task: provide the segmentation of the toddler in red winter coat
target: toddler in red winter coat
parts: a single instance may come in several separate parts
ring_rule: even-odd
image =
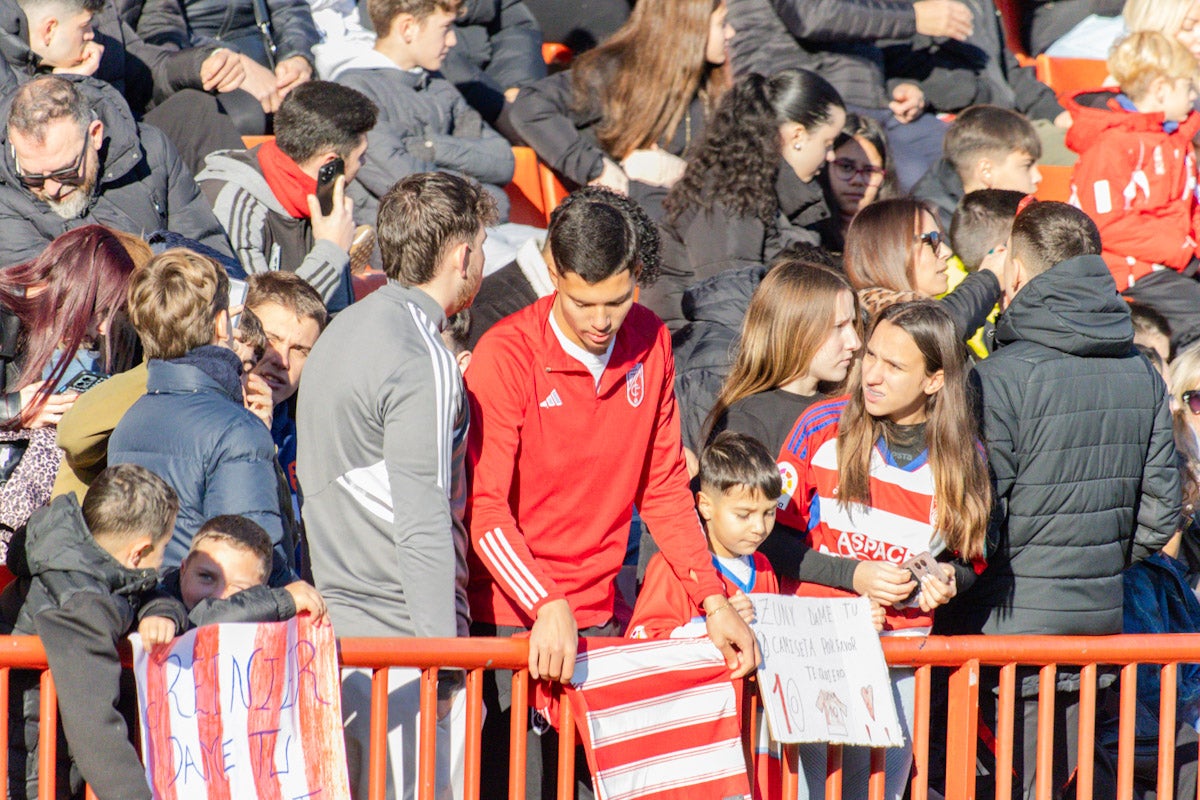
[[[1156,31],[1136,31],[1117,43],[1107,63],[1119,87],[1078,93],[1066,105],[1075,120],[1065,143],[1081,155],[1073,174],[1073,202],[1096,222],[1103,240],[1103,255],[1121,292],[1165,269],[1178,273],[1188,267],[1198,254],[1196,178],[1193,138],[1200,130],[1200,115],[1193,111],[1197,62],[1184,46]]]

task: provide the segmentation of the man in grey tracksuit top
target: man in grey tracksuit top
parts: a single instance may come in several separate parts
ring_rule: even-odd
[[[340,637],[454,637],[459,631],[455,604],[456,564],[464,556],[456,542],[462,530],[461,508],[451,508],[451,491],[460,482],[467,410],[459,367],[438,336],[447,316],[436,300],[422,290],[392,281],[334,318],[313,349],[306,364],[299,393],[297,472],[304,494],[303,511],[315,578]]]
[[[297,473],[305,499],[303,510],[316,585],[324,597],[339,637],[450,637],[467,634],[466,537],[461,518],[465,499],[464,460],[468,410],[459,368],[439,336],[447,317],[469,304],[482,280],[484,227],[494,221],[495,207],[487,193],[468,179],[444,173],[423,173],[402,180],[381,200],[378,235],[388,284],[339,314],[324,332],[308,357],[299,392]],[[389,780],[394,780],[396,796],[412,796],[415,786],[415,721],[419,702],[416,670],[392,669],[389,676]],[[365,796],[370,698],[370,673],[350,672],[343,677],[343,708],[352,783],[356,796]],[[439,785],[450,777],[450,749],[442,739],[452,731],[452,716],[439,722]],[[443,681],[440,690],[453,690],[452,681]]]

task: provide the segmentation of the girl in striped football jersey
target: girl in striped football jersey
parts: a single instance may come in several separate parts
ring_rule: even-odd
[[[807,533],[813,549],[869,563],[883,576],[898,569],[912,573],[917,586],[910,598],[896,597],[870,582],[854,583],[861,593],[887,605],[883,635],[927,635],[934,611],[975,578],[975,567],[981,569],[991,496],[987,472],[966,398],[963,345],[949,314],[934,301],[916,301],[889,306],[877,316],[860,363],[851,373],[848,396],[813,404],[798,420],[779,458],[785,486],[778,521]],[[893,691],[909,745],[887,750],[887,798],[901,798],[911,768],[911,722],[914,682],[910,669],[892,668]],[[847,798],[866,797],[870,757],[866,749],[846,748]],[[812,796],[820,796],[825,761],[823,745],[801,747]],[[845,596],[843,590],[802,582],[796,593],[811,596]],[[928,572],[918,570],[913,561],[935,560]]]

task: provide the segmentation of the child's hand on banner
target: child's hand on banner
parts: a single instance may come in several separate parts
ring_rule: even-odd
[[[313,623],[320,624],[324,622],[326,615],[326,606],[322,597],[316,589],[304,581],[296,581],[284,587],[290,594],[296,607],[297,615],[304,613],[311,614]]]
[[[176,623],[169,618],[158,616],[147,616],[141,620],[138,626],[138,632],[145,647],[149,649],[159,645],[167,644],[176,636]]]

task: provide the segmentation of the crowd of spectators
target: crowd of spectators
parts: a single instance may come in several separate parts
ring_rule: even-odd
[[[1200,0],[1032,0],[1014,41],[991,0],[0,0],[0,543],[12,581],[0,596],[0,632],[41,635],[59,691],[62,735],[55,766],[60,796],[150,798],[122,698],[117,642],[134,630],[152,647],[206,623],[328,617],[341,637],[529,637],[529,675],[547,682],[571,681],[580,637],[708,635],[738,679],[759,664],[751,592],[868,598],[879,635],[1074,634],[1200,629],[1200,542],[1193,518],[1200,487],[1200,224],[1197,163]],[[40,777],[38,676],[21,674],[8,684],[10,797],[36,797]],[[411,797],[415,787],[419,672],[395,668],[389,672],[388,794]],[[540,231],[508,223],[516,146],[528,146],[570,191]],[[512,675],[497,671],[484,686],[483,796],[508,797]],[[461,676],[445,671],[438,682],[438,797],[462,796],[465,708]],[[354,796],[367,796],[372,676],[350,669],[342,674],[346,751]],[[1107,84],[1059,97],[1013,51],[1107,55]],[[1033,796],[1038,742],[1038,673],[1019,673],[1013,796]],[[1079,671],[1057,674],[1054,796],[1072,792]],[[913,671],[895,668],[891,682],[907,745],[888,751],[885,796],[901,800],[912,768]],[[534,720],[527,741],[526,796],[556,792],[558,739]],[[1043,164],[1073,168],[1069,202],[1035,201]],[[1200,676],[1182,671],[1180,739],[1195,742]],[[825,746],[803,746],[801,797],[822,794]],[[846,751],[846,797],[865,797],[870,764],[865,751]],[[1114,758],[1101,735],[1095,756],[1097,796],[1116,796]],[[1178,789],[1195,795],[1196,747],[1177,766]],[[566,43],[574,62],[547,68],[542,41]],[[1138,730],[1157,731],[1157,695],[1139,704]],[[994,723],[996,675],[985,673],[980,713]],[[1102,676],[1097,730],[1111,720],[1108,675]],[[577,793],[592,792],[582,757]],[[488,239],[517,242],[504,258]]]

